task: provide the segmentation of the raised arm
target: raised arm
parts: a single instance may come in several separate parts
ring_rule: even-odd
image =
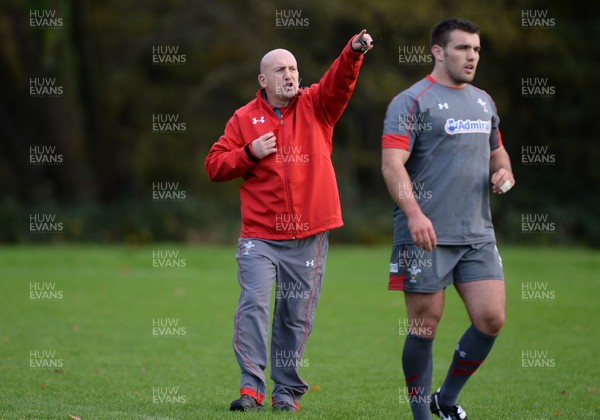
[[[372,38],[364,28],[360,33],[356,35],[346,44],[339,57],[335,60],[327,71],[323,76],[318,84],[312,86],[310,89],[315,91],[316,104],[316,109],[320,118],[327,124],[332,125],[340,118],[354,90],[359,72],[365,52],[373,48],[372,42]]]

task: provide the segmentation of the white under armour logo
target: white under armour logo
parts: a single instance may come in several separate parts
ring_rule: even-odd
[[[306,263],[306,267],[314,267],[314,260],[307,260]]]
[[[445,109],[449,109],[449,107],[447,103],[438,103],[438,106],[440,110]]]
[[[461,358],[466,358],[467,354],[466,352],[460,350],[459,344],[457,344],[456,349],[456,350],[459,354]]]
[[[263,116],[262,115],[260,119],[254,118],[253,119],[253,124],[255,125],[260,122],[260,123],[264,124],[265,122],[265,117]]]

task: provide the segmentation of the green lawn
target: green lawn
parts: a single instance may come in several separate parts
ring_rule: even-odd
[[[239,372],[231,347],[232,320],[238,296],[234,247],[199,247],[163,244],[138,248],[87,246],[0,247],[0,419],[68,419],[70,415],[86,419],[141,419],[260,418],[273,416],[270,407],[262,413],[228,413],[229,402],[238,396]],[[466,386],[459,400],[471,419],[600,418],[598,356],[600,349],[597,321],[600,293],[600,252],[575,249],[500,248],[504,262],[508,293],[507,324],[485,364]],[[311,387],[296,418],[317,419],[375,419],[410,418],[410,409],[398,396],[404,384],[401,366],[402,337],[398,334],[399,319],[406,316],[401,293],[386,291],[389,247],[346,247],[332,244],[314,331],[306,349],[303,376]],[[444,317],[435,344],[434,386],[440,386],[457,340],[468,325],[467,315],[453,288],[448,290]],[[153,251],[179,252],[175,260],[182,268],[153,268]],[[546,293],[530,294],[535,299],[523,299],[523,285],[546,289]],[[159,334],[169,323],[172,335],[153,335],[153,321],[159,323]]]

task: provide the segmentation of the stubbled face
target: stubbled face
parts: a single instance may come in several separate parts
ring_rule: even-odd
[[[287,104],[297,94],[299,87],[299,76],[298,69],[295,57],[289,51],[282,49],[278,49],[267,53],[261,62],[261,73],[258,77],[260,85],[266,90],[268,100],[274,105],[280,105],[283,103]]]
[[[450,33],[449,41],[444,49],[439,48],[439,53],[436,58],[442,70],[453,85],[460,85],[472,82],[475,76],[477,65],[479,60],[480,44],[479,35],[466,32],[459,30],[455,30]]]

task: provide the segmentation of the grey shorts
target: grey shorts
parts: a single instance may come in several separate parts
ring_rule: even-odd
[[[389,290],[401,290],[406,292],[425,293],[434,293],[452,284],[486,280],[504,280],[502,261],[494,241],[467,245],[439,245],[430,252],[426,251],[412,244],[402,244],[393,246],[390,262]]]

